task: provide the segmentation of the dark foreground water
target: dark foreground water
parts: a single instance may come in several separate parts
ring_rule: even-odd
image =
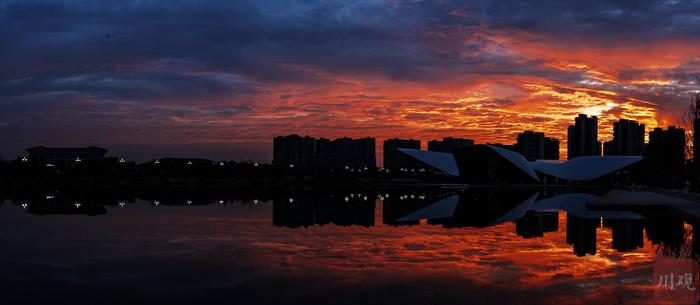
[[[443,304],[648,304],[686,302],[696,283],[672,284],[681,294],[658,294],[662,276],[676,270],[675,276],[696,271],[691,267],[675,268],[673,256],[690,257],[694,251],[692,225],[664,211],[618,212],[589,211],[576,206],[577,196],[533,192],[475,191],[449,192],[393,191],[284,194],[263,201],[252,198],[241,201],[176,198],[126,201],[80,201],[55,195],[38,195],[26,200],[6,200],[0,208],[0,304]],[[661,258],[670,264],[659,267]]]

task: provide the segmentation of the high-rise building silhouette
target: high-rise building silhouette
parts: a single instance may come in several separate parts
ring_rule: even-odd
[[[575,120],[575,124],[568,127],[568,159],[572,159],[579,156],[592,155],[601,155],[601,145],[597,138],[598,122],[598,118],[594,116],[589,117],[584,114],[579,114]]]
[[[307,136],[302,137],[295,134],[285,136],[278,136],[273,139],[273,165],[278,166],[291,167],[308,168],[314,165],[314,150],[315,142],[314,138]]]
[[[428,150],[431,151],[450,153],[457,149],[474,145],[474,140],[469,139],[449,137],[446,137],[441,140],[432,140],[428,142]]]
[[[375,151],[376,147],[375,139],[367,137],[365,138],[355,139],[345,137],[332,140],[334,154],[330,157],[327,158],[335,161],[331,163],[336,167],[346,167],[355,168],[366,167],[371,168],[376,167],[376,155]]]
[[[384,141],[383,154],[384,159],[383,162],[385,168],[416,168],[425,167],[423,163],[412,157],[397,150],[401,148],[420,149],[421,145],[419,140],[393,138],[395,139],[389,139]]]
[[[693,158],[695,165],[700,164],[700,93],[696,93],[693,100],[694,105],[695,109],[694,113],[693,132]]]
[[[517,141],[515,145],[516,150],[522,154],[529,161],[540,160],[542,159],[559,160],[559,141],[545,136],[542,132],[525,131],[517,135]]]
[[[273,165],[278,166],[301,168],[319,167],[330,168],[346,167],[357,168],[361,168],[366,167],[371,168],[376,167],[376,146],[374,138],[366,138],[354,139],[345,137],[332,140],[321,138],[317,139],[307,136],[303,137],[296,135],[283,136],[275,137],[273,141]]]
[[[324,138],[319,138],[315,140],[314,151],[314,160],[315,166],[326,168],[330,168],[337,167],[337,159],[335,158],[336,152],[335,144],[332,140]]]
[[[545,145],[544,155],[543,159],[550,160],[559,160],[560,154],[559,155],[560,147],[560,143],[558,139],[550,138],[551,137],[544,137],[545,143],[544,147]]]
[[[641,155],[644,147],[645,129],[645,125],[633,120],[621,119],[618,122],[614,123],[613,134],[613,140],[604,143],[604,155],[608,156],[609,155],[613,156],[616,155],[622,156],[629,155]]]
[[[644,162],[647,169],[647,174],[654,184],[667,184],[673,181],[679,182],[683,179],[685,163],[685,130],[674,126],[669,126],[666,131],[661,128],[655,128],[649,135],[649,143],[646,147],[644,153]]]

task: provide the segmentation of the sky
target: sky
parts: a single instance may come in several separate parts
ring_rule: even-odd
[[[0,156],[8,160],[23,154],[31,146],[78,146],[99,145],[110,149],[110,154],[138,160],[168,156],[196,156],[218,159],[270,161],[273,136],[293,133],[318,137],[376,137],[380,153],[382,140],[395,137],[429,140],[450,136],[472,138],[479,143],[513,143],[518,132],[534,129],[561,140],[562,156],[566,156],[566,128],[578,113],[600,116],[599,138],[610,140],[613,122],[621,118],[640,120],[650,128],[677,125],[691,95],[700,85],[691,75],[700,73],[700,1],[514,1],[401,1],[397,0],[217,1],[130,1],[71,1],[0,0]]]

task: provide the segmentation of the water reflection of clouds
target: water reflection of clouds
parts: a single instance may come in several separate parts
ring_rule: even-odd
[[[529,296],[536,303],[608,301],[611,293],[629,302],[651,297],[649,282],[654,252],[649,240],[641,248],[625,253],[613,250],[611,228],[597,228],[597,254],[576,258],[566,240],[566,214],[558,213],[558,231],[544,233],[542,237],[525,239],[516,234],[516,224],[509,222],[486,228],[445,228],[438,225],[384,226],[378,218],[374,227],[327,225],[315,225],[296,229],[272,226],[270,218],[272,203],[255,206],[155,207],[137,204],[126,208],[110,207],[108,215],[97,218],[37,217],[20,212],[0,215],[1,220],[10,226],[0,229],[0,237],[8,248],[0,257],[1,265],[16,264],[9,274],[25,274],[24,268],[34,269],[31,274],[67,285],[77,279],[83,286],[89,278],[93,285],[122,284],[127,281],[159,281],[165,276],[174,277],[156,286],[196,287],[203,291],[226,288],[238,294],[260,293],[263,286],[282,291],[278,298],[304,299],[300,295],[336,296],[352,293],[342,302],[363,301],[356,295],[372,295],[380,286],[387,294],[375,295],[377,300],[406,300],[406,297],[391,295],[391,291],[418,296],[415,300],[449,303],[453,300],[509,303],[522,301],[517,295]],[[187,282],[184,278],[193,278],[196,283]],[[378,200],[376,210],[382,208]]]

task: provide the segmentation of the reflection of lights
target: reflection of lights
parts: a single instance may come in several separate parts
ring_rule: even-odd
[[[379,199],[383,201],[384,199],[385,201],[385,197],[381,195],[379,195]]]
[[[47,162],[46,167],[53,167],[56,165],[49,163],[48,164]]]
[[[350,169],[349,166],[345,166],[345,169],[348,170]]]
[[[192,204],[192,200],[187,200],[186,203],[187,205],[191,205]]]
[[[253,202],[254,204],[258,204],[258,200],[256,199],[254,199]]]
[[[367,201],[368,197],[366,196],[364,196],[363,199],[365,201]]]
[[[290,204],[294,202],[294,199],[293,198],[289,198],[289,202]]]
[[[413,199],[415,198],[415,195],[412,194],[411,196],[410,194],[410,198]]]
[[[290,168],[294,168],[294,164],[290,164],[289,167]]]
[[[74,204],[76,208],[80,208],[82,204],[79,202],[75,202],[75,204]]]
[[[418,197],[421,199],[422,200],[426,198],[425,195],[422,195]]]
[[[384,195],[386,196],[384,197],[389,198],[389,194],[388,193]]]
[[[120,158],[119,161],[119,163],[126,163],[126,160],[124,158]]]
[[[347,203],[349,201],[349,197],[345,196],[345,198],[344,198]]]
[[[28,204],[23,202],[22,204],[21,202],[21,206],[23,209],[27,209],[28,208]]]
[[[155,164],[160,164],[160,161],[159,160],[155,160],[154,163]]]
[[[76,162],[78,163],[82,161],[79,157],[75,159],[75,163]]]
[[[22,157],[21,160],[23,162],[28,162],[28,161],[27,157]]]
[[[219,162],[219,166],[224,166],[224,163],[223,162]]]
[[[46,199],[52,199],[55,197],[52,195],[48,195],[47,194]]]
[[[153,201],[154,206],[159,206],[160,204],[159,200],[154,200],[156,201]]]
[[[118,205],[123,208],[124,207],[126,206],[126,202],[121,201],[117,203],[119,204]]]
[[[219,200],[218,203],[220,204],[224,204],[225,201],[223,200]]]
[[[192,165],[192,163],[193,162],[189,161],[188,160],[187,165]]]
[[[254,167],[258,167],[259,165],[256,161],[253,165]]]

